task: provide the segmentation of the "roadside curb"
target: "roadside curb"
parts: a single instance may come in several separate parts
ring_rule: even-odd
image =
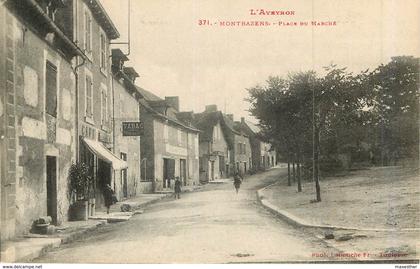
[[[70,233],[67,235],[59,236],[60,239],[61,237],[61,244],[67,244],[79,239],[84,235],[97,229],[100,227],[104,226],[108,223],[105,221],[98,221],[98,223],[93,226],[86,228],[82,230],[77,231]]]
[[[30,262],[42,256],[51,250],[59,248],[61,245],[68,244],[82,238],[87,234],[96,230],[100,227],[110,224],[107,220],[98,220],[98,222],[90,226],[82,228],[73,232],[67,233],[58,233],[53,237],[29,237],[24,239],[26,243],[24,241],[12,244],[11,246],[1,251],[0,262],[3,263]],[[169,193],[165,195],[137,205],[134,211],[143,208],[160,201],[173,195],[173,193]],[[193,192],[202,188],[200,185],[199,187],[186,191],[187,192]]]
[[[70,243],[82,237],[87,233],[93,231],[106,224],[106,222],[102,221],[98,221],[98,222],[88,227],[82,228],[73,232],[66,234],[61,234],[59,233],[55,234],[55,237],[24,237],[22,241],[18,241],[14,243],[9,247],[2,251],[1,256],[1,262],[9,263],[24,262],[30,262],[35,259],[54,249],[59,248],[63,244]]]
[[[266,189],[278,183],[276,182],[264,187],[256,191],[257,199],[264,207],[277,216],[292,225],[296,227],[311,228],[325,229],[332,230],[347,230],[351,231],[372,232],[399,232],[416,231],[420,231],[420,228],[414,228],[392,229],[385,229],[377,228],[379,229],[365,228],[349,227],[329,225],[321,225],[317,224],[309,223],[302,219],[286,211],[281,209],[274,205],[265,198],[262,192]]]

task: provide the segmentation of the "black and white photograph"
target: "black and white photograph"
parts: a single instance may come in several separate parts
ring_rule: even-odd
[[[288,266],[295,268],[333,265],[339,268],[349,264],[366,268],[418,268],[420,240],[419,108],[420,86],[420,0],[44,0],[0,0],[0,267],[12,269],[35,269],[74,266],[88,268],[102,265],[120,267],[131,265],[215,265],[240,264]]]

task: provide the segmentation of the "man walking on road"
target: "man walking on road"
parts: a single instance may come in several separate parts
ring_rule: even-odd
[[[236,191],[237,195],[239,190],[239,189],[242,182],[243,178],[239,173],[240,172],[236,172],[234,176],[234,184]]]
[[[180,182],[179,177],[176,177],[174,189],[175,193],[175,197],[176,199],[180,199],[181,187],[181,180]]]

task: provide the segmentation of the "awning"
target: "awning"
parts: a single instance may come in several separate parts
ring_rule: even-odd
[[[83,138],[83,140],[91,152],[93,153],[99,158],[108,163],[111,163],[113,169],[118,170],[124,169],[128,167],[127,162],[123,160],[120,159],[110,151],[101,143],[97,141],[92,140],[85,138]]]

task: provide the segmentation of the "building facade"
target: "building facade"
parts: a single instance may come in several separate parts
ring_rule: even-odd
[[[95,210],[104,207],[103,189],[108,183],[112,187],[117,186],[116,179],[121,172],[128,167],[127,162],[121,159],[121,155],[115,151],[115,144],[113,134],[113,100],[112,83],[110,41],[119,37],[119,33],[98,0],[72,0],[74,31],[73,35],[74,41],[83,51],[87,59],[83,61],[79,59],[77,75],[78,87],[76,106],[77,130],[76,135],[78,143],[77,148],[79,161],[87,164],[90,168],[94,181],[92,188],[94,192],[89,200],[91,211],[89,215],[93,215]]]
[[[83,57],[82,53],[67,35],[73,31],[72,26],[64,23],[59,15],[67,11],[66,6],[50,1],[31,1],[9,1],[0,6],[0,147],[1,203],[1,236],[3,240],[28,232],[33,221],[41,216],[51,216],[53,224],[58,225],[67,219],[69,204],[69,193],[67,181],[69,167],[76,158],[76,142],[74,138],[75,126],[75,109],[76,82],[74,58],[78,56]],[[50,4],[48,9],[41,4]]]
[[[270,143],[264,142],[260,135],[261,129],[256,125],[251,122],[247,121],[243,118],[241,118],[241,121],[236,123],[237,128],[248,135],[250,142],[252,154],[252,158],[253,168],[256,170],[264,170],[274,166],[277,164],[277,155],[276,151]]]
[[[243,175],[249,172],[250,169],[252,169],[252,162],[250,141],[248,136],[235,126],[235,123],[232,114],[223,115],[224,122],[226,127],[226,132],[228,141],[231,145],[230,163],[230,167],[229,172],[232,176],[236,171]]]
[[[133,134],[123,130],[125,124],[136,124],[140,122],[140,115],[139,100],[142,98],[135,85],[135,80],[138,76],[137,72],[131,67],[124,67],[124,62],[129,59],[118,49],[112,49],[112,71],[113,75],[111,84],[113,93],[113,138],[114,144],[113,148],[115,154],[127,163],[127,168],[117,171],[111,185],[113,188],[119,201],[135,196],[139,194],[151,191],[151,186],[146,186],[141,180],[140,134]]]
[[[139,88],[140,92],[144,98],[141,103],[140,108],[140,115],[145,131],[144,136],[141,140],[141,155],[146,165],[146,171],[143,180],[153,182],[153,187],[155,191],[160,191],[174,188],[174,180],[178,177],[181,181],[183,186],[197,185],[199,182],[199,149],[198,144],[199,134],[199,130],[187,125],[178,119],[176,115],[179,108],[179,104],[178,97],[166,97],[164,100],[143,89]]]
[[[213,181],[217,179],[226,178],[229,176],[230,158],[230,154],[231,150],[227,141],[226,127],[223,120],[223,114],[219,111],[215,105],[208,105],[203,113],[195,114],[194,117],[194,125],[202,131],[200,135],[199,143],[200,167],[200,182],[206,182]]]

